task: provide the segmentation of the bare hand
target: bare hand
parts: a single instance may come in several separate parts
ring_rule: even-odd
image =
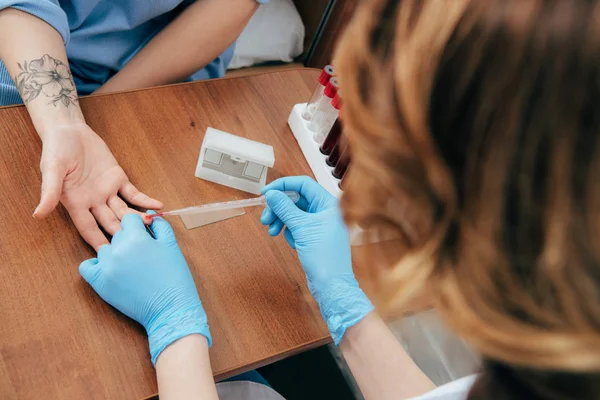
[[[60,127],[44,136],[40,166],[42,177],[41,201],[34,213],[35,218],[40,219],[52,212],[60,200],[69,213],[76,227],[85,241],[97,250],[108,241],[98,224],[112,237],[120,228],[120,221],[125,214],[139,212],[128,207],[123,198],[133,205],[148,209],[162,209],[162,203],[140,192],[130,182],[127,176],[101,138],[85,124],[79,124]]]

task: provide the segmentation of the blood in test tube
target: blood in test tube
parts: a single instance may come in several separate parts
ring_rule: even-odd
[[[344,149],[342,144],[340,140],[335,146],[329,155],[329,156],[326,161],[327,165],[331,167],[335,167]]]
[[[331,78],[327,84],[324,90],[323,96],[317,104],[317,108],[308,125],[308,129],[313,132],[317,132],[321,129],[325,116],[329,111],[333,109],[332,101],[336,94],[339,86],[336,78]]]
[[[324,91],[327,84],[330,80],[334,74],[334,67],[331,65],[326,65],[323,69],[319,77],[317,86],[315,89],[302,114],[302,116],[305,120],[310,121],[315,113],[316,112],[318,103],[324,95]]]
[[[326,137],[322,144],[320,148],[321,153],[325,155],[329,155],[338,143],[340,139],[342,131],[342,125],[341,118],[338,116]]]
[[[333,171],[332,170],[332,175],[337,179],[342,179],[347,170],[350,163],[350,155],[349,146],[345,146],[345,148],[342,152],[337,162]]]
[[[325,115],[322,121],[320,128],[314,133],[313,138],[318,145],[321,146],[332,127],[338,117],[340,111],[341,103],[340,92],[338,91],[333,98],[331,102],[332,108]]]

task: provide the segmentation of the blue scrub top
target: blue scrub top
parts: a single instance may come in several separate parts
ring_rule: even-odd
[[[98,88],[120,70],[159,32],[167,25],[194,0],[29,0],[0,0],[0,10],[10,6],[33,15],[45,21],[56,29],[63,38],[74,79],[80,96],[89,94]],[[188,80],[196,80],[214,78],[223,76],[233,54],[234,44],[209,64],[189,77]],[[269,0],[256,0],[261,4]],[[0,71],[5,68],[0,62]]]

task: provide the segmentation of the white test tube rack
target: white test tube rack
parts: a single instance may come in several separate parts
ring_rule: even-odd
[[[288,120],[288,124],[316,179],[326,190],[339,199],[343,191],[339,187],[340,180],[332,176],[333,168],[326,164],[327,156],[321,153],[320,148],[320,144],[313,139],[314,133],[308,127],[308,122],[301,116],[307,104],[303,103],[294,106]]]
[[[327,156],[321,153],[319,144],[313,139],[314,133],[308,127],[309,122],[302,118],[302,114],[307,104],[303,103],[294,106],[288,120],[288,124],[302,151],[318,183],[322,185],[329,193],[338,198],[342,196],[342,191],[339,187],[340,180],[334,177],[332,173],[334,168],[330,167],[326,162]],[[351,243],[354,247],[368,243],[375,243],[393,238],[393,236],[386,237],[382,237],[377,233],[365,231],[358,226],[354,226],[349,229]]]

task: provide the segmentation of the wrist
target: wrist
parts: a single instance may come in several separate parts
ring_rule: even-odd
[[[317,291],[312,291],[335,344],[339,345],[347,329],[355,325],[359,322],[369,313],[374,310],[374,307],[368,298],[359,286],[354,276],[344,276],[331,281],[324,287]]]
[[[156,365],[156,361],[158,357],[165,348],[176,341],[191,334],[199,334],[204,336],[207,340],[209,348],[212,344],[212,340],[206,315],[200,301],[171,313],[161,315],[146,326],[148,336],[151,358],[153,365]]]
[[[84,120],[79,121],[56,121],[51,125],[40,128],[35,127],[42,142],[50,138],[65,136],[65,135],[72,136],[79,136],[83,137],[91,135],[97,135],[88,126]]]
[[[192,352],[191,349],[196,347],[199,351],[208,352],[209,345],[208,344],[208,340],[205,336],[198,334],[190,334],[173,342],[164,349],[156,361],[156,367],[158,368],[164,362],[170,361],[172,363],[183,364]]]

